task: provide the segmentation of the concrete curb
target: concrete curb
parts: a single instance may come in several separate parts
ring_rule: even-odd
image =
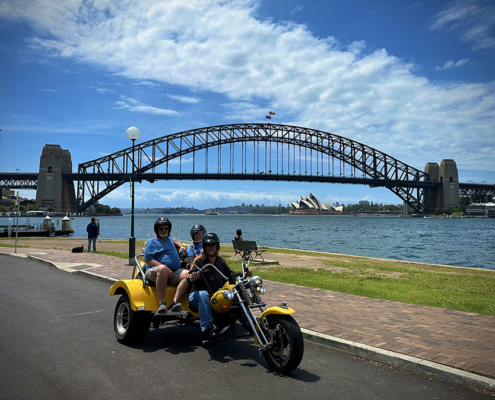
[[[88,277],[97,280],[102,281],[111,285],[113,285],[116,281],[117,283],[117,279],[111,278],[101,275],[87,271],[76,271],[72,273],[79,275]]]
[[[440,364],[414,357],[343,339],[301,328],[302,333],[305,340],[341,350],[360,356],[372,359],[388,364],[450,380],[454,382],[474,387],[493,392],[495,392],[495,379],[493,379]],[[114,283],[118,280],[87,271],[74,271],[72,273],[104,282],[110,284]],[[28,258],[58,268],[56,263],[31,255],[6,253],[0,252],[0,255],[8,255]]]
[[[400,367],[416,371],[433,375],[440,378],[445,378],[457,383],[472,386],[489,391],[495,391],[495,379],[493,379],[440,364],[371,346],[350,341],[301,328],[304,339],[313,342],[348,352],[357,355],[369,358]]]

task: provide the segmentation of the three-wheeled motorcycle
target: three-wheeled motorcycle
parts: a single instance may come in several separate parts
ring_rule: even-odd
[[[268,307],[260,297],[266,290],[260,277],[256,276],[250,278],[246,276],[250,262],[246,264],[242,263],[242,276],[225,276],[211,263],[200,268],[195,265],[195,270],[200,273],[207,268],[213,268],[225,281],[224,286],[212,295],[210,301],[214,316],[215,324],[219,330],[215,340],[219,342],[223,340],[252,336],[260,352],[272,369],[278,373],[287,374],[297,368],[303,358],[304,344],[300,327],[291,315],[296,312],[284,302],[278,306]],[[132,279],[118,281],[112,285],[109,295],[120,295],[114,314],[114,331],[119,342],[128,345],[139,344],[145,340],[152,325],[156,329],[169,322],[178,323],[182,326],[199,326],[199,311],[187,302],[187,294],[180,299],[183,311],[163,316],[155,316],[159,303],[155,284],[147,280],[142,267],[145,261],[139,262],[142,254],[135,257]],[[236,320],[240,318],[241,312],[246,316],[243,322],[249,324],[249,333],[236,334]],[[171,304],[177,287],[169,285],[166,290],[166,304]]]

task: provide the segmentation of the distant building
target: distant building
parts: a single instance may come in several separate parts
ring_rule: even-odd
[[[370,202],[365,200],[360,200],[359,203],[359,205],[370,205]]]
[[[495,203],[491,202],[492,203],[474,203],[469,205],[466,210],[466,215],[469,217],[476,217],[495,218]]]
[[[337,214],[342,212],[344,206],[335,207],[331,206],[328,202],[321,203],[319,199],[312,193],[307,197],[301,196],[301,199],[291,203],[292,209],[288,212],[291,214]]]

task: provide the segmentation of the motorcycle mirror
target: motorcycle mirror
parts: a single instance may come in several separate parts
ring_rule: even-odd
[[[249,271],[249,266],[250,260],[248,260],[247,264],[245,264],[241,262],[241,265],[243,274],[242,278],[244,279],[246,276],[247,271]]]

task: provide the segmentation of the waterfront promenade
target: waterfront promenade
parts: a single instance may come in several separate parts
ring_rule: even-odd
[[[495,316],[471,313],[370,298],[336,292],[268,281],[264,282],[268,290],[263,299],[270,305],[276,305],[283,301],[296,310],[295,318],[303,329],[306,339],[317,341],[361,355],[370,356],[400,366],[411,367],[415,365],[415,369],[439,374],[463,383],[470,383],[495,391]],[[13,248],[0,248],[0,254],[30,258],[45,262],[69,273],[82,274],[111,283],[115,280],[130,278],[132,269],[125,260],[96,253],[70,253],[69,251],[30,247],[17,249],[16,255]],[[448,367],[442,374],[442,366]]]

